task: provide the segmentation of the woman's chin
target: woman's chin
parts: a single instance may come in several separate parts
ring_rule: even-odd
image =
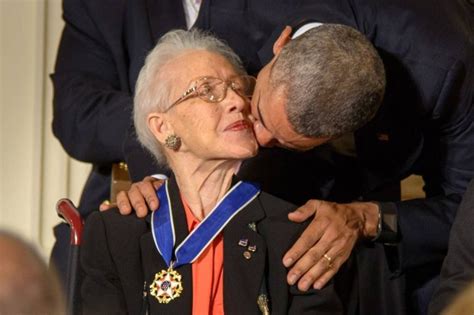
[[[254,156],[258,153],[258,147],[256,144],[255,146],[249,147],[241,147],[233,152],[232,153],[233,159],[242,160],[244,160],[250,158]]]

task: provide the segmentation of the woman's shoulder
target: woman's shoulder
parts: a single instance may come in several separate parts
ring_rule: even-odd
[[[148,225],[149,217],[143,218],[139,218],[133,213],[129,215],[122,215],[117,208],[113,208],[106,211],[96,211],[90,214],[87,219],[85,225],[85,231],[88,233],[96,233],[102,230],[106,233],[108,237],[118,238],[125,237],[129,237],[134,234],[142,234],[148,230]]]
[[[262,191],[258,197],[260,204],[265,213],[266,217],[282,217],[287,218],[289,212],[296,210],[299,207],[292,203],[282,199],[269,193]]]
[[[271,244],[273,244],[284,249],[288,249],[302,232],[307,225],[307,223],[296,223],[289,220],[288,215],[290,212],[296,210],[298,206],[275,196],[265,192],[261,192],[258,198],[258,200],[265,214],[263,219],[258,224],[258,231],[264,238],[272,240]]]

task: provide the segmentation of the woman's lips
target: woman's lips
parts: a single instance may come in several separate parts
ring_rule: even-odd
[[[225,131],[238,131],[248,129],[252,128],[251,127],[251,123],[245,120],[239,120],[227,126],[224,130]]]

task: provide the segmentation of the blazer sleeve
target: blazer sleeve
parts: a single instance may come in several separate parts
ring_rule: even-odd
[[[113,261],[108,244],[109,241],[107,236],[105,224],[102,216],[98,211],[90,215],[87,220],[85,225],[83,245],[81,251],[81,265],[85,275],[81,287],[82,309],[84,314],[127,314],[126,309],[125,298],[116,267]]]
[[[118,37],[121,31],[121,23],[116,20],[123,15],[122,1],[115,1],[107,6],[107,12],[102,13],[107,21],[114,20],[115,24],[109,26],[108,30],[99,29],[98,23],[92,15],[89,8],[85,5],[85,1],[77,0],[65,0],[63,4],[63,17],[66,24],[62,34],[54,72],[51,76],[54,88],[54,98],[53,102],[54,114],[52,126],[55,135],[69,155],[79,160],[98,164],[107,163],[123,160],[122,146],[127,129],[131,122],[132,97],[130,91],[120,88],[127,85],[125,78],[120,78],[124,71],[119,69],[114,53],[121,48],[117,45],[112,45],[106,40],[104,32],[118,32],[114,36]]]

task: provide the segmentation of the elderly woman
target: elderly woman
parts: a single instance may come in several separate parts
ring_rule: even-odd
[[[81,259],[85,275],[82,288],[84,313],[221,314],[307,314],[336,314],[342,310],[331,284],[322,289],[303,292],[286,284],[286,271],[281,262],[283,255],[304,228],[287,220],[287,213],[296,207],[262,191],[255,184],[238,180],[234,175],[242,160],[254,156],[258,149],[249,118],[249,100],[256,80],[246,75],[237,56],[226,45],[215,38],[197,31],[174,31],[165,35],[149,55],[137,81],[134,114],[135,125],[139,139],[153,154],[160,163],[167,163],[174,174],[157,192],[160,199],[160,208],[144,220],[132,216],[122,216],[115,210],[91,214],[86,224],[85,239]]]

